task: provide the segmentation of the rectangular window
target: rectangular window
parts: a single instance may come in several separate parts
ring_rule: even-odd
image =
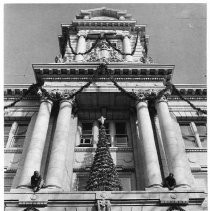
[[[6,147],[8,142],[8,147],[18,148],[22,148],[23,146],[26,134],[30,120],[28,119],[24,120],[18,120],[14,121],[8,120],[10,121],[5,121],[4,128],[4,146]]]
[[[197,146],[194,134],[193,133],[192,128],[191,128],[189,123],[185,123],[187,124],[181,124],[180,126],[182,134],[183,140],[184,138],[185,147],[188,148],[197,147]]]
[[[91,147],[93,145],[93,141],[92,128],[93,124],[90,122],[86,122],[82,123],[82,133],[80,141],[80,146],[83,147]]]
[[[116,125],[116,133],[115,137],[116,147],[127,147],[128,145],[128,139],[127,135],[126,122],[116,122],[115,127]]]
[[[88,179],[88,175],[77,175],[77,191],[86,191],[86,187]]]
[[[5,123],[4,126],[4,147],[6,147],[9,136],[10,128],[11,130],[12,123]]]
[[[16,173],[5,173],[4,178],[4,192],[9,192],[11,189],[12,184],[15,174]]]
[[[202,124],[196,123],[196,127],[200,138],[201,144],[203,147],[207,147],[207,128],[205,124]]]

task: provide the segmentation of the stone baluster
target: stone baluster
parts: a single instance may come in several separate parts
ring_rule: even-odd
[[[45,144],[48,127],[52,106],[52,102],[50,100],[46,99],[42,99],[41,102],[38,114],[36,120],[31,139],[27,152],[23,166],[19,183],[18,187],[21,187],[28,186],[30,183],[31,176],[33,175],[34,171],[40,171],[43,152]]]
[[[87,32],[83,30],[82,31],[78,31],[80,32],[76,35],[78,35],[77,50],[76,52],[79,53],[84,53],[86,50],[86,39],[85,41],[87,34]],[[76,61],[80,62],[84,60],[84,56],[80,54],[78,55],[76,55],[75,60]]]
[[[49,163],[46,179],[46,187],[62,188],[63,184],[63,180],[65,172],[65,165],[68,142],[71,141],[69,134],[71,125],[70,124],[73,101],[74,100],[65,100],[65,99],[60,102],[59,114],[58,115],[55,132],[53,140],[52,146]],[[72,154],[68,155],[69,156],[73,156],[73,152]],[[73,171],[73,166],[71,168]]]
[[[97,147],[97,145],[99,137],[99,122],[98,121],[94,121],[93,124],[92,132],[93,136],[93,147]]]
[[[167,100],[165,96],[162,96],[162,98],[156,101],[156,108],[159,120],[161,130],[162,138],[164,143],[166,154],[167,159],[169,167],[169,171],[173,173],[176,180],[176,184],[179,186],[184,186],[189,185],[187,181],[186,172],[186,159],[183,159],[185,155],[184,156],[185,151],[184,150],[180,150],[180,145],[179,141],[176,137],[176,135],[168,107]]]
[[[141,101],[137,102],[136,106],[137,112],[138,126],[140,139],[142,142],[144,154],[146,170],[147,180],[147,186],[150,187],[160,187],[162,182],[161,174],[160,169],[157,152],[154,137],[153,130],[149,113],[147,101]]]
[[[111,147],[114,147],[115,145],[115,141],[116,129],[114,121],[110,121],[109,125],[109,129],[110,137]]]
[[[123,34],[123,45],[124,53],[126,53],[130,54],[132,50],[131,48],[130,35],[128,33],[124,33],[126,34]],[[131,55],[125,55],[125,57],[124,57],[126,61],[131,62],[133,61],[133,56]]]

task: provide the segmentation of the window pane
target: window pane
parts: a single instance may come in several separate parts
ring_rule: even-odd
[[[116,134],[126,134],[126,123],[124,122],[117,122],[116,125]]]
[[[14,138],[14,142],[12,147],[23,147],[25,136],[19,136],[15,135]]]
[[[86,189],[85,189],[87,184],[88,178],[88,174],[85,178],[85,176],[78,176],[78,186],[77,190],[80,191],[86,191]]]
[[[206,136],[207,134],[207,129],[205,125],[196,125],[198,132],[200,136]]]
[[[4,126],[4,135],[9,135],[10,130],[11,128],[11,124],[7,124],[5,125]]]
[[[191,131],[190,125],[180,125],[181,131],[183,136],[192,136],[193,135],[192,130]]]
[[[92,134],[92,123],[82,123],[82,133],[85,134]]]
[[[27,131],[28,125],[18,125],[18,126],[17,130],[16,135],[25,135]]]
[[[203,147],[207,147],[207,137],[206,136],[202,136],[201,138],[200,136],[200,140]]]
[[[191,136],[183,136],[184,141],[185,145],[186,148],[195,147],[197,147],[196,140],[195,142],[195,137]]]

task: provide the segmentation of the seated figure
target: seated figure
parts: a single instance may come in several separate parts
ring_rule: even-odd
[[[42,187],[44,183],[41,176],[38,171],[34,171],[34,174],[31,178],[31,187],[33,190],[35,192],[39,191]]]
[[[174,189],[176,185],[176,181],[173,174],[171,172],[168,177],[165,178],[163,183],[163,187],[167,187],[169,190],[173,190]]]

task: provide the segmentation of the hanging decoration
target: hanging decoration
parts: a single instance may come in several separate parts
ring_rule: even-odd
[[[106,36],[106,34],[102,33],[101,33],[93,44],[92,47],[83,53],[77,53],[73,48],[71,44],[71,40],[69,31],[71,30],[69,28],[68,35],[68,43],[71,50],[74,55],[84,55],[89,53],[98,45],[99,41],[103,40],[107,40],[105,41],[107,42],[109,46],[122,55],[133,55],[135,53],[139,37],[140,30],[137,31],[137,35],[134,47],[131,53],[125,53],[123,52],[119,49],[114,46]],[[62,57],[64,56],[63,54]]]
[[[89,87],[96,80],[100,74],[105,74],[107,78],[109,78],[112,83],[123,93],[132,99],[138,101],[138,97],[135,93],[131,93],[127,91],[117,83],[115,79],[111,75],[110,71],[107,67],[107,63],[101,63],[94,72],[93,76],[91,78],[86,84],[82,86],[77,91],[70,93],[67,97],[66,95],[65,99],[70,99],[74,98],[77,94],[81,93],[84,89]],[[38,94],[39,96],[43,96],[48,98],[52,100],[53,101],[58,101],[60,98],[58,93],[51,94],[41,86],[43,85],[39,83],[35,84],[32,84],[24,94],[19,98],[10,104],[5,106],[4,105],[4,109],[15,106],[15,104],[19,102],[24,99],[24,98],[30,94],[35,95],[33,94]],[[197,107],[193,104],[187,99],[184,98],[177,88],[173,84],[168,82],[165,88],[157,93],[156,94],[152,93],[148,95],[146,95],[140,100],[152,100],[159,99],[169,91],[174,92],[181,99],[188,103],[192,108],[198,112],[198,114],[202,113],[203,114],[207,114],[207,111]]]

